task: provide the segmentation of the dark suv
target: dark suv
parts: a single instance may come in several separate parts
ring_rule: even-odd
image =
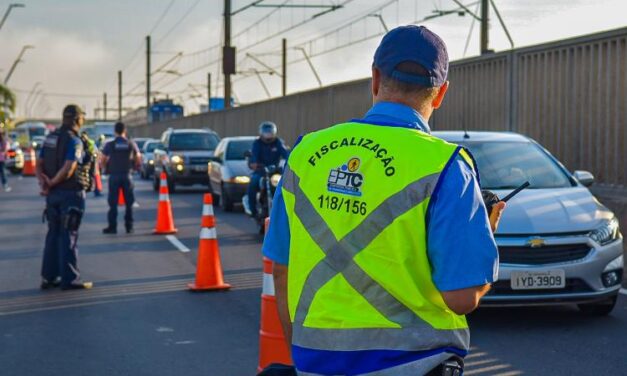
[[[208,164],[212,159],[216,147],[220,139],[216,133],[210,130],[190,129],[169,129],[161,135],[162,147],[154,151],[154,163],[155,169],[153,181],[153,188],[158,191],[160,175],[162,171],[166,172],[170,192],[174,192],[177,184],[185,185],[200,184],[210,186],[207,173]]]

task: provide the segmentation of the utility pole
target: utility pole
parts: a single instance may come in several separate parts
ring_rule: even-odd
[[[207,104],[208,108],[208,112],[212,111],[211,110],[211,73],[208,73],[207,78],[207,96],[208,100]]]
[[[151,38],[149,34],[146,38],[146,107],[147,117],[150,113],[151,93]]]
[[[103,115],[105,122],[107,119],[107,95],[106,91],[103,95]]]
[[[10,4],[5,13],[1,21],[0,22],[0,29],[2,28],[13,8],[24,8],[25,6],[25,4],[19,3],[12,3],[14,4]]]
[[[35,48],[31,45],[26,45],[24,46],[23,46],[21,51],[16,59],[13,63],[8,73],[4,80],[4,85],[8,85],[7,84],[13,73],[17,65],[21,62],[22,62],[22,58],[26,50]]]
[[[235,49],[231,45],[231,18],[232,14],[231,7],[231,0],[224,0],[224,36],[223,59],[223,70],[225,82],[224,83],[224,103],[225,109],[231,108],[231,74],[235,74]]]
[[[481,0],[481,13],[480,44],[481,54],[485,54],[490,52],[489,47],[489,0]]]
[[[123,99],[122,88],[122,72],[120,69],[118,72],[118,121],[122,122],[122,103]]]
[[[286,97],[287,89],[287,42],[285,38],[283,38],[282,41],[282,95]]]

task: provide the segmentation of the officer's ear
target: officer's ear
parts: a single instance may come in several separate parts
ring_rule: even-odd
[[[371,87],[373,99],[377,97],[380,90],[381,78],[381,73],[377,68],[373,66],[372,69],[372,78]]]
[[[436,109],[440,108],[444,98],[449,86],[449,81],[446,81],[440,88],[437,95],[436,96],[433,100],[432,102],[432,106],[435,110]]]

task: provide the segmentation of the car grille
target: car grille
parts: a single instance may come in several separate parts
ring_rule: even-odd
[[[583,280],[576,278],[567,278],[565,284],[565,288],[545,289],[511,290],[510,280],[500,280],[494,283],[488,295],[544,295],[553,294],[576,293],[592,292],[593,290]]]
[[[585,244],[569,244],[567,245],[552,245],[535,248],[527,246],[500,246],[499,251],[500,263],[514,264],[536,265],[575,261],[586,257],[591,250],[589,246]]]
[[[190,157],[189,159],[189,163],[191,164],[195,164],[199,165],[202,164],[206,164],[212,160],[208,157]]]

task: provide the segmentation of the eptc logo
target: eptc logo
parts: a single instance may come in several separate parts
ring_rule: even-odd
[[[364,180],[363,175],[358,172],[361,163],[359,158],[353,157],[346,163],[337,168],[330,171],[327,184],[328,191],[337,193],[346,194],[354,196],[362,196],[361,187]]]

